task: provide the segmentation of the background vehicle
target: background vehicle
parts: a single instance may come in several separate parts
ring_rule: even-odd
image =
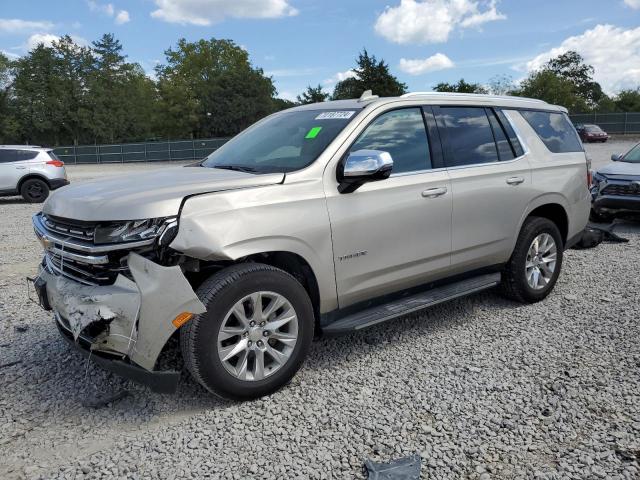
[[[640,144],[636,144],[630,151],[623,155],[617,154],[611,157],[613,163],[608,164],[592,174],[593,184],[591,190],[593,200],[591,216],[592,221],[606,222],[610,221],[617,215],[640,212]]]
[[[560,273],[564,250],[580,237],[590,210],[587,162],[581,143],[563,108],[539,101],[512,97],[422,93],[380,99],[366,92],[361,99],[299,106],[267,117],[225,144],[198,166],[80,184],[53,194],[32,221],[46,252],[36,286],[43,306],[53,310],[60,333],[106,368],[165,391],[174,390],[178,373],[154,371],[158,357],[172,335],[179,335],[184,362],[194,378],[212,392],[228,398],[245,399],[269,394],[287,382],[302,364],[314,335],[334,335],[356,331],[447,300],[499,285],[506,295],[521,302],[537,302],[549,295]]]
[[[576,129],[580,137],[583,142],[606,142],[609,138],[608,134],[597,125],[589,124],[576,125]]]
[[[48,196],[50,191],[59,188],[68,184],[64,163],[60,160],[51,149],[32,146],[0,146],[0,196],[20,195],[29,203],[42,203]]]

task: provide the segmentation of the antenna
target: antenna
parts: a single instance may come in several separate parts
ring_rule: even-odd
[[[373,100],[379,98],[378,94],[377,96],[372,94],[372,90],[367,90],[362,93],[362,94],[358,101],[359,103],[362,102]]]

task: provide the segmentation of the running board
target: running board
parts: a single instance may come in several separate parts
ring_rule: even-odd
[[[427,291],[357,312],[336,321],[323,329],[323,333],[330,336],[343,334],[363,329],[411,313],[460,297],[491,288],[499,284],[501,279],[500,272],[482,275],[431,289]]]

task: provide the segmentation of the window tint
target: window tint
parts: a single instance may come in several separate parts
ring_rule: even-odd
[[[0,163],[4,163],[13,162],[17,160],[16,157],[16,151],[14,150],[4,149],[0,149]]]
[[[15,157],[16,161],[22,161],[34,159],[38,154],[38,152],[36,151],[22,150],[16,150],[15,153]]]
[[[503,129],[493,111],[487,109],[487,113],[492,128],[495,140],[498,150],[498,154],[501,161],[510,160],[516,157]]]
[[[536,111],[521,111],[522,115],[535,131],[550,151],[554,153],[579,152],[583,151],[582,145],[573,126],[568,119],[565,114],[561,113]]]
[[[372,122],[351,147],[352,152],[364,149],[370,149],[386,151],[390,153],[394,162],[392,173],[398,173],[416,171],[432,168],[428,141],[421,110],[418,107],[387,112]]]
[[[448,154],[446,160],[447,166],[457,166],[495,162],[499,160],[493,133],[484,108],[468,107],[441,107],[435,109],[438,126],[444,133],[448,148]]]

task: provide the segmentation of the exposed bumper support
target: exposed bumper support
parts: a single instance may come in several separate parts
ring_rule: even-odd
[[[114,285],[104,286],[82,285],[74,281],[42,269],[39,278],[44,281],[47,300],[55,314],[62,332],[82,349],[93,352],[97,362],[104,366],[109,362],[107,369],[137,381],[159,372],[152,372],[159,355],[169,338],[177,330],[171,321],[182,312],[197,314],[207,311],[197,297],[179,267],[164,267],[134,253],[128,255],[128,265],[135,282],[119,274]]]

